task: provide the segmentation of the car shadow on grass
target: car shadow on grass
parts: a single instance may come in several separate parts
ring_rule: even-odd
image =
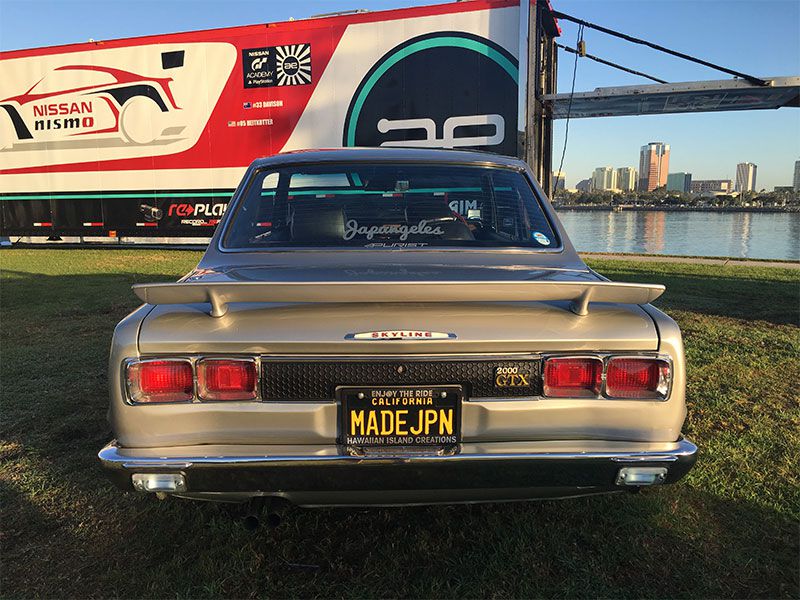
[[[60,507],[18,492],[5,481],[1,489],[5,514],[3,589],[8,596],[120,597],[449,597],[660,597],[797,597],[796,523],[774,511],[742,501],[720,498],[683,484],[638,494],[526,503],[361,509],[293,509],[277,528],[247,532],[239,521],[235,507],[124,493],[96,483],[73,488],[73,494],[59,499]]]

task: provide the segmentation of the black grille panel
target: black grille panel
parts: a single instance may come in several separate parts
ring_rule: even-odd
[[[262,396],[264,400],[334,400],[336,386],[417,385],[432,385],[455,384],[462,385],[468,398],[509,397],[521,397],[541,395],[541,361],[537,359],[507,360],[486,359],[482,360],[405,360],[400,358],[396,360],[376,361],[326,360],[290,361],[262,360]],[[531,374],[531,387],[495,387],[495,372],[498,367],[516,367]]]

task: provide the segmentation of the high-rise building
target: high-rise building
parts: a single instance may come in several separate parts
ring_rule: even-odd
[[[632,167],[625,167],[616,169],[617,188],[623,191],[633,191],[636,189],[637,181],[637,170]]]
[[[563,190],[565,189],[565,173],[562,171],[553,171],[552,177],[553,183],[553,187],[554,191]]]
[[[599,191],[617,189],[616,172],[613,167],[599,167],[594,170],[591,181],[592,181],[592,190]]]
[[[733,191],[733,182],[730,180],[693,180],[690,185],[691,185],[691,193],[729,193]]]
[[[576,185],[576,189],[581,192],[590,192],[592,188],[592,183],[591,179],[586,179],[579,181]]]
[[[639,191],[652,191],[658,188],[666,185],[668,173],[670,146],[662,142],[650,142],[648,145],[641,147],[640,155],[639,174]]]
[[[757,167],[754,163],[738,163],[736,169],[736,182],[735,191],[742,192],[755,191],[756,187],[756,179]]]
[[[800,191],[800,159],[795,162],[794,170],[793,185],[793,190],[797,192]]]
[[[672,173],[668,174],[666,188],[668,191],[691,192],[692,177],[692,173],[679,172],[677,173]]]

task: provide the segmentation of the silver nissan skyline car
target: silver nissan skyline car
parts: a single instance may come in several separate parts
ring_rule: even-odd
[[[636,490],[679,480],[693,466],[698,448],[680,434],[686,416],[684,351],[677,323],[650,304],[665,288],[653,283],[614,283],[582,263],[529,167],[520,160],[479,152],[399,148],[302,151],[257,160],[249,167],[197,268],[177,282],[139,284],[132,287],[144,304],[120,322],[114,333],[110,358],[110,419],[115,438],[98,455],[112,480],[124,489],[197,499],[240,502],[279,497],[297,505],[390,505],[518,500]]]

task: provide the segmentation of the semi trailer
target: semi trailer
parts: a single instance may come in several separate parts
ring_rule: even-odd
[[[362,11],[291,21],[0,52],[0,236],[68,236],[140,239],[211,236],[247,166],[256,158],[299,149],[346,147],[404,146],[476,149],[515,157],[524,155],[524,118],[518,113],[525,100],[520,81],[520,47],[525,54],[528,3],[517,0],[476,0],[377,12]],[[536,10],[551,32],[558,31],[546,1]]]

